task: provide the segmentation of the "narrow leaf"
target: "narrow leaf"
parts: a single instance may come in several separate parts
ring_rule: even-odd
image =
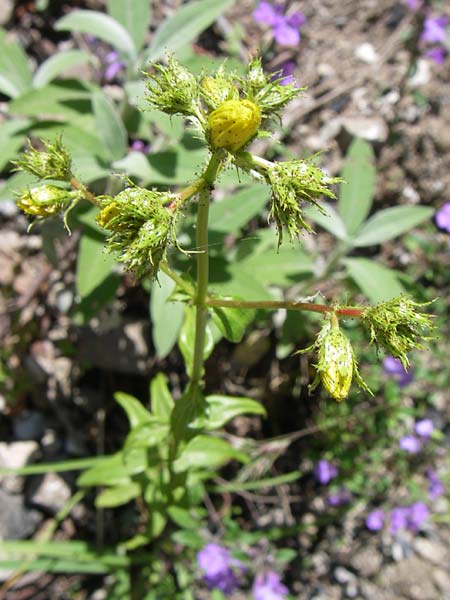
[[[321,202],[322,207],[324,208],[327,214],[324,214],[315,207],[314,206],[308,207],[305,211],[306,216],[311,220],[324,229],[328,231],[337,238],[344,241],[348,239],[348,234],[345,225],[340,216],[334,207],[328,203],[324,202]]]
[[[125,485],[122,485],[105,489],[97,496],[95,504],[100,508],[112,508],[126,504],[140,495],[140,487],[137,483],[131,482]]]
[[[152,415],[142,404],[139,400],[130,395],[123,392],[116,392],[113,397],[120,405],[126,413],[130,424],[131,429],[152,421]]]
[[[174,405],[174,401],[171,393],[168,387],[167,376],[163,373],[158,373],[152,380],[150,386],[151,405],[153,414],[165,420],[169,420]]]
[[[149,27],[151,18],[151,4],[150,0],[108,0],[107,4],[108,12],[111,16],[127,30],[134,42],[135,47],[138,52],[144,44]]]
[[[234,3],[234,0],[222,0],[218,3],[217,0],[197,0],[184,5],[162,23],[155,34],[148,52],[145,57],[145,61],[155,61],[161,57],[164,53],[173,51],[190,42],[195,39],[198,35],[208,27],[229,7]]]
[[[374,197],[376,172],[374,164],[374,155],[371,145],[364,140],[356,138],[352,143],[347,154],[345,164],[341,174],[347,183],[342,184],[340,188],[339,207],[339,212],[342,219],[350,236],[355,233],[370,211]]]
[[[123,123],[114,107],[101,91],[95,91],[92,97],[92,104],[98,135],[103,141],[104,145],[108,151],[112,160],[118,160],[126,154],[127,148],[127,133]]]
[[[77,261],[76,280],[77,293],[82,299],[88,296],[97,288],[102,285],[111,273],[115,263],[113,255],[103,253],[104,243],[104,236],[88,229],[82,236],[80,241]]]
[[[230,460],[235,459],[245,463],[249,458],[243,453],[235,449],[227,442],[221,439],[203,435],[198,435],[191,440],[185,447],[181,454],[174,464],[175,471],[179,472],[194,468],[216,468],[223,465]]]
[[[108,43],[115,48],[125,54],[130,58],[136,57],[136,49],[133,41],[129,33],[123,26],[110,16],[100,12],[89,10],[75,10],[58,20],[55,25],[56,31],[77,31],[92,35]]]
[[[388,300],[399,295],[405,291],[399,280],[396,272],[371,260],[363,258],[346,258],[344,261],[349,275],[354,281],[365,295],[374,303]]]
[[[174,281],[163,272],[159,272],[158,277],[159,281],[152,284],[150,300],[150,313],[152,321],[152,338],[158,357],[163,358],[169,354],[177,340],[184,316],[184,304],[180,302],[173,302],[168,300],[175,287]]]
[[[7,96],[14,98],[22,94],[30,88],[32,76],[27,57],[21,46],[15,41],[7,39],[5,30],[0,29],[0,91]]]
[[[87,52],[79,49],[76,49],[59,52],[46,60],[41,64],[35,73],[33,79],[33,87],[40,88],[46,85],[62,74],[68,69],[76,65],[86,63],[91,60],[91,55]]]
[[[220,428],[233,418],[240,415],[247,414],[254,414],[264,416],[266,413],[265,409],[258,401],[245,397],[238,397],[219,395],[212,395],[206,397],[207,408],[205,417],[201,417],[194,425],[194,427],[199,426],[203,427],[208,430],[212,430]]]
[[[419,206],[398,206],[379,211],[366,222],[362,226],[358,232],[353,243],[355,247],[377,244],[396,237],[415,227],[424,221],[430,219],[435,212],[431,207]]]

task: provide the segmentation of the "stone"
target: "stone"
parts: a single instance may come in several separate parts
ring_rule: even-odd
[[[448,570],[444,569],[433,569],[433,579],[435,583],[441,592],[444,598],[450,597],[450,574]]]
[[[0,539],[24,539],[32,535],[35,531],[43,516],[39,512],[25,508],[24,504],[24,500],[22,496],[8,493],[0,488],[0,504],[1,508],[0,515]]]
[[[322,585],[315,588],[311,594],[307,596],[308,600],[341,600],[342,596],[342,590],[337,586]]]
[[[373,142],[386,142],[389,132],[388,128],[385,122],[381,117],[375,116],[367,117],[355,115],[351,117],[345,117],[341,119],[341,124],[344,130],[345,130],[353,136],[358,137]]]
[[[4,442],[0,443],[0,467],[4,468],[17,469],[23,467],[28,463],[29,459],[39,448],[38,443],[34,441],[20,441],[18,442],[6,443]],[[0,475],[0,484],[3,489],[14,494],[20,492],[22,487],[22,477],[12,474],[10,475]]]
[[[0,0],[0,26],[6,25],[10,20],[12,16],[14,8],[14,0]]]
[[[350,562],[353,569],[360,575],[364,577],[370,577],[378,574],[383,562],[383,557],[381,553],[373,547],[369,546],[360,549],[355,553]]]
[[[354,52],[355,56],[361,61],[367,64],[373,64],[379,61],[379,56],[372,44],[366,42],[357,46]]]
[[[15,438],[19,440],[39,440],[45,432],[45,420],[43,415],[35,411],[25,410],[13,419],[13,429]]]
[[[53,514],[57,513],[71,497],[71,491],[69,486],[63,478],[56,473],[48,473],[38,480],[37,486],[31,482],[30,486],[32,489],[27,495],[27,499],[29,503],[47,511]]]
[[[377,582],[385,589],[399,597],[404,597],[410,600],[436,600],[439,598],[437,590],[430,576],[430,565],[417,557],[413,556],[395,564],[386,566],[378,578]]]
[[[450,564],[450,551],[448,548],[438,541],[419,537],[414,541],[413,548],[417,554],[426,560],[438,566]]]
[[[355,574],[350,571],[342,566],[339,566],[335,568],[334,572],[334,576],[337,582],[341,584],[347,584],[351,582],[355,582],[356,578]]]
[[[383,589],[371,582],[364,580],[360,580],[360,591],[361,595],[364,600],[403,600],[404,597],[392,594],[388,591]]]

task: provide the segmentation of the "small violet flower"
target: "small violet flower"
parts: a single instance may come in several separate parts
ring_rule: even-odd
[[[430,438],[434,430],[434,425],[432,420],[428,418],[419,420],[415,423],[414,430],[417,435],[427,440]]]
[[[429,468],[427,471],[427,477],[429,482],[428,493],[430,499],[434,500],[443,495],[445,491],[444,485],[438,477],[436,473],[433,469]]]
[[[138,139],[133,141],[130,146],[130,149],[137,152],[146,153],[149,151],[149,145],[145,142],[142,140]]]
[[[450,233],[450,202],[447,202],[436,212],[435,217],[435,221],[438,228]]]
[[[286,61],[280,65],[274,75],[273,79],[277,79],[282,78],[278,81],[282,85],[288,85],[296,82],[293,75],[296,66],[295,62],[291,61]],[[295,85],[298,87],[298,84]]]
[[[408,372],[405,370],[400,360],[391,356],[387,356],[383,361],[383,369],[386,374],[394,378],[397,382],[400,387],[404,387],[413,381],[413,372],[411,368]]]
[[[444,63],[447,56],[447,51],[445,47],[441,46],[437,46],[426,50],[425,55],[428,59],[429,58],[434,61],[437,65],[441,65]]]
[[[111,81],[115,79],[119,72],[125,68],[125,64],[119,60],[119,56],[118,52],[112,51],[107,54],[106,59],[106,67],[103,74],[106,81]]]
[[[417,532],[429,517],[430,511],[424,502],[416,502],[408,506],[395,508],[391,511],[390,526],[390,530],[392,534],[396,534],[400,530],[407,529],[413,532]]]
[[[418,11],[421,6],[421,0],[406,0],[406,3],[407,5],[410,10],[415,12]]]
[[[297,46],[300,42],[301,38],[299,28],[305,24],[306,18],[301,12],[297,11],[288,16],[284,15],[283,6],[279,4],[270,4],[269,2],[261,1],[253,14],[254,19],[259,23],[265,24],[271,27],[274,38],[277,43],[282,46]]]
[[[351,495],[349,491],[345,488],[341,488],[341,489],[335,492],[328,495],[327,501],[330,506],[334,506],[336,507],[341,506],[347,504],[351,501]]]
[[[409,434],[409,435],[404,436],[400,439],[399,443],[399,447],[403,450],[411,454],[417,454],[422,448],[422,442],[418,438],[413,435]]]
[[[409,507],[396,507],[391,511],[390,518],[390,530],[391,534],[396,534],[399,530],[407,528],[408,521]]]
[[[425,43],[434,44],[440,44],[445,43],[447,33],[446,28],[449,22],[448,18],[445,16],[438,17],[429,17],[425,19],[424,24],[424,28],[421,34],[420,40]]]
[[[289,592],[286,586],[282,584],[280,576],[276,572],[268,571],[266,573],[258,575],[255,579],[252,591],[254,600],[283,600]]]
[[[235,574],[230,566],[234,565],[242,567],[242,564],[232,558],[228,550],[215,543],[208,543],[197,555],[197,562],[199,567],[204,573],[203,580],[210,589],[218,589],[226,594],[231,593],[236,589],[238,582]]]
[[[314,468],[314,476],[318,482],[324,485],[328,484],[333,478],[337,477],[338,473],[338,468],[327,460],[323,459],[317,462]]]
[[[382,529],[384,524],[385,515],[383,509],[375,509],[368,514],[366,518],[365,523],[366,527],[371,531],[378,531]]]

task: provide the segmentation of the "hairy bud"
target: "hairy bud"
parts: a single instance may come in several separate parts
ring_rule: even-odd
[[[26,213],[35,216],[42,218],[49,217],[59,213],[66,209],[70,202],[78,196],[78,192],[71,192],[53,185],[44,185],[30,188],[21,193],[17,201],[18,207]]]
[[[124,262],[126,270],[133,270],[139,278],[148,271],[152,277],[156,278],[161,260],[165,259],[168,245],[172,242],[176,244],[175,232],[177,211],[168,209],[164,204],[178,199],[178,195],[135,187],[125,189],[114,198],[104,198],[102,208],[96,218],[99,225],[108,230],[111,234],[107,240],[106,247],[107,252],[118,252],[120,261]]]
[[[232,152],[235,152],[244,146],[255,136],[259,129],[261,122],[261,113],[259,107],[254,103],[248,100],[229,100],[224,102],[215,110],[209,116],[208,122],[209,136],[209,142],[214,149],[218,149],[223,148]]]
[[[215,109],[224,102],[230,100],[239,100],[239,92],[236,86],[236,82],[233,74],[227,74],[221,66],[215,76],[206,76],[201,80],[200,91],[201,95],[208,108]]]
[[[370,333],[371,341],[382,347],[391,355],[399,359],[406,370],[409,365],[407,353],[414,349],[422,349],[422,341],[433,339],[427,335],[433,328],[431,317],[424,313],[419,312],[418,309],[431,303],[415,303],[409,296],[402,295],[389,301],[380,303],[364,310],[361,316]]]
[[[64,147],[60,138],[57,138],[54,143],[43,141],[44,150],[40,151],[33,147],[30,142],[27,151],[20,155],[18,159],[14,163],[16,166],[16,170],[20,170],[28,172],[41,179],[52,179],[62,181],[68,181],[72,178],[71,165],[71,157]]]
[[[371,394],[370,390],[360,376],[357,364],[350,341],[340,329],[335,313],[331,313],[327,318],[313,345],[299,352],[303,353],[313,349],[317,351],[318,360],[316,365],[317,373],[313,383],[309,386],[310,391],[314,390],[320,382],[331,397],[339,401],[346,399],[349,393],[353,377],[355,378],[359,386]]]

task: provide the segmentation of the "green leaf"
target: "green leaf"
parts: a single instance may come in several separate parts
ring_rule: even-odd
[[[107,99],[101,91],[95,91],[92,97],[92,106],[96,124],[96,129],[100,138],[108,152],[109,155],[112,160],[119,160],[126,154],[127,148],[127,133],[124,125],[114,107]]]
[[[374,154],[371,145],[364,140],[356,138],[352,143],[347,154],[345,164],[341,174],[347,183],[341,184],[340,189],[339,204],[339,212],[350,237],[354,234],[370,212],[374,196],[376,171],[374,164]]]
[[[126,393],[118,391],[114,394],[114,398],[120,405],[126,413],[131,427],[133,429],[138,426],[147,423],[152,422],[153,418],[151,414],[142,404],[139,400]]]
[[[164,53],[171,52],[192,41],[203,31],[208,27],[229,7],[234,3],[234,0],[222,0],[218,3],[217,0],[196,0],[182,6],[162,23],[154,35],[152,42],[148,51],[145,55],[145,61],[155,61],[161,57]]]
[[[282,475],[268,478],[259,479],[255,481],[244,481],[246,482],[239,481],[231,482],[215,486],[214,489],[219,493],[227,493],[238,492],[242,490],[249,490],[247,491],[265,489],[296,481],[301,477],[301,473],[298,471],[293,471]]]
[[[18,152],[23,146],[27,128],[31,125],[31,121],[24,119],[14,119],[16,120],[6,121],[0,124],[0,173],[13,158],[16,158]]]
[[[169,420],[174,405],[174,401],[169,389],[167,377],[164,373],[158,373],[152,380],[150,386],[151,406],[153,414],[164,420]]]
[[[365,295],[374,303],[389,300],[399,295],[405,291],[398,278],[398,274],[393,270],[383,266],[371,260],[363,258],[346,258],[344,261],[348,274],[354,281]]]
[[[324,229],[330,232],[336,238],[344,241],[348,239],[348,234],[345,225],[340,216],[334,207],[323,200],[320,204],[325,210],[327,214],[324,214],[314,206],[306,208],[305,213],[308,218]]]
[[[211,395],[206,397],[207,408],[205,416],[200,418],[194,423],[194,427],[203,427],[208,430],[219,429],[229,421],[235,417],[244,414],[252,414],[266,416],[266,409],[258,401],[245,397],[238,397],[219,395]]]
[[[56,31],[77,31],[92,35],[108,43],[131,59],[135,58],[136,54],[136,49],[133,40],[128,32],[123,26],[110,16],[100,12],[89,10],[75,10],[58,20],[55,24]]]
[[[151,20],[151,2],[148,0],[133,0],[129,1],[119,0],[108,0],[107,5],[108,13],[119,23],[124,26],[129,33],[134,42],[134,46],[138,52],[144,44]]]
[[[199,521],[193,518],[189,511],[187,509],[176,506],[171,506],[167,508],[167,512],[172,521],[179,527],[183,529],[199,529],[200,525]]]
[[[252,185],[236,192],[232,196],[211,205],[209,219],[211,231],[216,232],[235,234],[254,217],[261,214],[265,205],[269,198],[269,187],[260,185]]]
[[[95,503],[98,508],[111,508],[123,505],[138,497],[141,492],[140,487],[137,483],[131,482],[125,485],[122,485],[105,489],[97,497]]]
[[[36,71],[33,78],[33,87],[37,88],[41,88],[48,84],[67,70],[76,65],[87,63],[91,60],[91,55],[83,50],[75,49],[59,52],[50,57],[41,64]]]
[[[29,89],[31,85],[32,74],[28,64],[28,60],[26,54],[20,45],[15,41],[7,40],[6,33],[3,29],[0,29],[0,92],[12,98],[18,97]]]
[[[171,278],[161,271],[158,275],[158,281],[152,282],[150,301],[150,313],[152,321],[152,337],[157,356],[162,359],[169,354],[176,342],[183,322],[185,305],[181,302],[173,302],[168,300],[175,288],[175,284]]]
[[[256,311],[252,309],[248,309],[221,307],[213,307],[211,310],[214,323],[216,324],[223,336],[231,342],[238,343],[242,340],[247,326],[255,319]],[[226,299],[233,299],[229,297]]]
[[[378,244],[387,240],[392,239],[406,232],[426,220],[430,219],[434,213],[433,208],[422,206],[398,206],[379,211],[363,224],[357,233],[356,237],[352,243],[357,247]]]
[[[125,485],[131,481],[123,462],[123,456],[121,452],[114,455],[105,457],[94,466],[80,475],[77,480],[77,485],[83,487],[101,486],[102,485],[108,486]]]
[[[53,472],[66,472],[86,469],[96,465],[97,463],[101,463],[107,457],[101,456],[95,456],[90,458],[74,459],[52,463],[43,463],[28,465],[27,466],[15,469],[5,468],[0,468],[0,475],[15,474],[25,476],[43,474]]]
[[[128,435],[126,441],[125,446],[127,449],[140,447],[141,448],[150,448],[159,444],[168,437],[169,431],[167,422],[164,422],[161,418],[150,415],[151,420],[134,426]]]
[[[178,345],[183,356],[185,363],[187,372],[191,374],[193,363],[194,349],[196,316],[196,312],[194,306],[185,306],[185,318],[180,333],[178,341]],[[210,356],[215,344],[214,334],[209,322],[206,327],[206,328],[204,351],[203,355],[205,360]]]
[[[221,466],[230,460],[235,459],[243,463],[248,462],[248,458],[246,454],[235,449],[227,441],[217,438],[203,435],[199,435],[190,440],[174,463],[174,471],[181,472],[190,469],[210,468],[213,469]]]
[[[105,280],[109,277],[115,264],[114,256],[103,252],[104,243],[105,237],[90,229],[85,231],[80,240],[77,262],[76,281],[77,294],[83,299],[89,295],[97,288],[103,284]]]

